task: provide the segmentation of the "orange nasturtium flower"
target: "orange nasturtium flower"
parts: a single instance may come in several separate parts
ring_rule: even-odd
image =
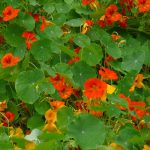
[[[111,70],[107,68],[103,68],[99,70],[99,75],[101,75],[103,81],[104,80],[118,80],[118,76],[117,73],[112,70]]]
[[[57,119],[57,115],[56,112],[51,109],[50,108],[47,112],[46,110],[45,117],[45,118],[47,122],[55,123]]]
[[[0,112],[5,111],[6,108],[7,110],[7,102],[5,101],[1,102],[0,103]]]
[[[108,146],[114,148],[116,149],[114,150],[125,150],[121,145],[114,143],[112,143]]]
[[[146,145],[143,146],[145,147],[141,150],[150,150],[150,146]]]
[[[131,92],[133,92],[135,89],[135,87],[139,88],[143,88],[144,86],[143,82],[142,82],[144,78],[143,74],[138,74],[135,79],[133,83],[133,84],[129,90]]]
[[[19,57],[15,57],[12,53],[8,53],[6,54],[5,54],[1,60],[2,68],[5,68],[15,66],[20,60],[20,58]]]
[[[54,108],[52,109],[57,110],[65,106],[65,103],[62,101],[56,100],[51,102],[50,101],[50,105]]]
[[[150,10],[150,0],[138,0],[138,9],[139,13],[141,13],[146,12]]]
[[[120,39],[121,37],[121,36],[113,33],[111,36],[114,41],[116,41]]]
[[[26,39],[26,41],[25,41],[27,49],[30,49],[33,42],[34,43],[36,41],[37,41],[36,35],[32,32],[29,32],[27,31],[22,33],[22,37]]]
[[[87,80],[86,81],[84,84],[84,89],[83,93],[85,97],[86,96],[88,99],[101,98],[106,91],[107,89],[107,84],[99,79],[97,78],[91,78]]]
[[[90,28],[90,27],[94,25],[94,22],[91,20],[86,20],[83,25],[81,33],[84,34],[88,33],[87,32]]]
[[[47,130],[50,132],[53,131],[57,131],[57,127],[56,127],[55,123],[57,119],[57,114],[54,110],[50,109],[45,113],[45,118],[47,123],[45,125],[43,129],[44,131]]]
[[[45,18],[45,16],[41,16],[42,20],[42,24],[40,26],[40,31],[44,31],[47,26],[55,24],[50,21],[47,21]]]
[[[3,11],[2,13],[3,15],[3,21],[8,22],[6,21],[12,20],[12,19],[17,17],[19,12],[19,9],[15,9],[11,6],[7,6]]]

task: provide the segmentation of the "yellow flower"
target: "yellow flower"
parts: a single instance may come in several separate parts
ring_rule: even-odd
[[[11,128],[10,131],[10,137],[16,137],[23,138],[24,136],[23,132],[21,128],[15,128],[17,129]]]
[[[117,88],[113,85],[111,85],[107,84],[107,88],[106,92],[101,98],[102,101],[105,101],[107,97],[107,94],[113,94],[116,89]]]
[[[53,123],[48,123],[44,126],[43,130],[45,131],[46,130],[50,132],[56,132],[57,130],[57,128],[55,124]]]
[[[133,92],[135,89],[135,87],[140,88],[144,88],[144,86],[143,82],[142,82],[144,78],[143,74],[138,74],[135,79],[133,83],[133,84],[129,90],[131,92]]]
[[[49,109],[45,114],[45,118],[47,122],[53,123],[56,122],[57,118],[57,115],[55,111],[51,109]]]
[[[146,145],[145,144],[143,150],[150,150],[150,146]]]
[[[37,145],[33,142],[27,142],[25,145],[25,150],[34,150],[36,146]]]
[[[113,148],[115,148],[115,150],[126,150],[120,145],[115,143],[111,143],[109,146]]]
[[[17,147],[19,146],[14,145],[14,149],[12,150],[22,150],[22,148]]]

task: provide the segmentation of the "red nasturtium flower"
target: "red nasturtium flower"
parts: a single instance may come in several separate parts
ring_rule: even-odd
[[[3,119],[3,124],[4,126],[8,126],[8,120],[9,122],[13,122],[14,119],[15,117],[15,115],[12,112],[6,112],[4,115],[5,115],[6,118]],[[7,118],[7,119],[6,119]]]
[[[15,66],[20,60],[20,58],[19,57],[15,57],[12,53],[8,53],[6,54],[5,54],[1,60],[2,68],[5,68]]]
[[[118,80],[118,76],[117,73],[112,70],[111,70],[107,68],[103,68],[99,70],[99,75],[101,75],[102,79],[105,80]]]
[[[2,13],[3,15],[3,21],[8,22],[6,21],[12,20],[12,19],[17,17],[19,12],[19,9],[15,9],[11,6],[7,6],[3,11]]]
[[[37,41],[36,35],[32,32],[26,31],[22,33],[22,37],[26,39],[25,44],[26,42],[26,46],[28,50],[31,48],[32,42],[33,44],[36,40]]]
[[[128,17],[126,16],[122,16],[118,22],[119,26],[122,28],[126,28],[127,26]]]
[[[71,65],[72,64],[75,62],[79,61],[80,59],[80,57],[76,56],[75,55],[72,59],[67,62],[67,64]]]
[[[73,93],[73,88],[69,85],[66,84],[65,80],[66,79],[59,74],[55,74],[57,75],[54,77],[50,77],[50,81],[53,85],[56,90],[58,90],[59,96],[64,99],[66,99],[70,97]]]
[[[106,18],[104,14],[103,16],[101,16],[99,20],[98,19],[97,23],[101,28],[103,28],[107,25],[106,20]]]
[[[55,89],[59,91],[63,89],[65,85],[65,81],[64,76],[63,78],[60,74],[56,74],[56,76],[54,77],[50,77],[50,81],[53,85]]]
[[[12,112],[6,112],[5,115],[9,121],[10,122],[12,122],[14,120],[15,116]]]
[[[116,11],[118,10],[118,9],[116,5],[113,4],[111,5],[107,8],[105,12],[105,16],[106,16],[109,21],[110,19],[110,23],[111,21],[112,23],[120,20],[120,19],[122,15]]]
[[[146,105],[145,102],[141,101],[133,101],[128,97],[127,97],[123,94],[119,94],[119,97],[122,98],[128,102],[128,107],[131,112],[135,112],[137,116],[138,116],[141,120],[146,113],[145,108]],[[126,110],[126,108],[122,106],[118,105],[116,106],[122,110]],[[131,118],[133,121],[136,121],[137,119],[135,115],[132,115]]]
[[[73,88],[71,86],[67,85],[65,85],[62,90],[58,91],[60,97],[64,99],[66,99],[70,97],[73,93]]]
[[[40,15],[38,14],[33,14],[32,12],[28,12],[29,15],[33,17],[34,21],[37,22],[40,20]]]
[[[134,1],[132,0],[119,0],[119,2],[122,8],[122,13],[125,14],[126,14],[126,8],[128,11],[132,11],[131,10],[135,5]]]
[[[96,1],[94,0],[82,0],[82,4],[84,5],[88,5]]]
[[[84,84],[84,89],[83,94],[87,97],[89,98],[87,99],[101,98],[104,94],[105,93],[107,88],[107,84],[99,79],[95,78],[91,78],[87,80],[86,81]]]
[[[150,10],[150,0],[138,0],[138,9],[139,13],[141,13],[146,12]]]
[[[42,24],[40,26],[40,31],[44,31],[46,27],[53,24],[51,21],[47,21],[45,18],[45,16],[41,16],[42,20]]]
[[[78,54],[80,52],[81,48],[79,47],[78,47],[74,49],[74,52]]]

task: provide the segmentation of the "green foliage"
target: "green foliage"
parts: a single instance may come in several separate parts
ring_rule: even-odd
[[[135,150],[144,149],[144,145],[148,145],[150,137],[149,129],[150,121],[149,112],[150,104],[150,45],[149,38],[150,34],[149,25],[149,7],[147,1],[140,6],[139,3],[131,4],[118,0],[114,1],[100,0],[91,1],[75,0],[1,0],[0,3],[0,150],[26,149],[45,150],[114,150],[116,149]],[[97,82],[99,81],[107,84],[107,88]],[[21,36],[25,33],[25,38]],[[113,10],[115,6],[116,4],[116,10]],[[123,98],[120,98],[120,93]]]
[[[69,127],[69,134],[73,136],[77,142],[81,147],[82,149],[86,150],[91,149],[95,149],[99,144],[103,144],[103,143],[105,139],[105,130],[104,125],[101,121],[94,117],[90,115],[86,114],[81,114],[81,115],[76,118],[76,119],[72,121],[72,123]]]

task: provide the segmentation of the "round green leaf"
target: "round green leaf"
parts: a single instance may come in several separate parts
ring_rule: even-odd
[[[18,22],[17,23],[21,26],[25,28],[26,30],[31,31],[33,30],[35,26],[35,22],[33,17],[26,13],[20,13],[18,18]]]
[[[73,119],[73,110],[71,108],[67,107],[62,107],[64,108],[59,109],[57,113],[57,124],[58,128],[64,131],[66,131],[68,129],[68,125],[70,124]]]
[[[2,132],[0,132],[0,150],[8,150],[13,149],[13,146],[11,142],[10,143],[10,138],[9,137],[6,133]]]
[[[60,27],[58,26],[51,26],[47,27],[42,33],[44,37],[45,35],[45,38],[47,38],[51,40],[53,38],[60,38],[63,34],[63,33]]]
[[[132,127],[129,127],[127,126],[125,127],[121,130],[120,131],[117,137],[116,138],[116,143],[117,143],[124,147],[125,149],[130,150],[134,150],[133,147],[135,146],[133,146],[135,143],[132,143],[132,139],[137,137],[141,137],[140,133],[137,131],[139,130],[137,130]],[[139,142],[136,143],[137,145],[138,143]]]
[[[83,88],[84,82],[89,78],[96,77],[96,71],[84,62],[82,61],[78,61],[80,62],[75,63],[72,67],[71,69],[73,74],[73,78],[76,84],[77,84]]]
[[[101,42],[105,47],[106,52],[114,58],[120,58],[121,56],[121,50],[117,45],[115,42],[115,41],[112,40],[111,35],[106,32],[105,30],[100,28],[101,27],[95,26],[90,29],[92,30],[89,30],[88,34],[92,41],[97,41],[97,40]]]
[[[54,5],[51,3],[46,3],[45,5],[44,3],[43,9],[49,14],[53,13],[55,9]]]
[[[73,121],[69,126],[69,134],[74,137],[77,142],[83,150],[96,149],[97,145],[103,144],[104,140],[105,140],[105,136],[106,134],[103,122],[102,122],[97,118],[91,115],[87,114],[82,114],[75,119]]]
[[[73,75],[70,69],[70,66],[68,64],[64,63],[57,63],[54,67],[56,72],[58,72],[63,75],[67,75],[68,77],[72,78]]]
[[[25,44],[25,40],[22,38],[22,34],[24,30],[22,30],[24,29],[14,24],[12,24],[8,25],[8,26],[4,34],[4,35],[6,42],[12,46],[16,47],[21,46]]]
[[[16,81],[15,86],[19,99],[20,98],[25,102],[31,104],[33,104],[39,97],[39,93],[38,89],[39,87],[37,82],[43,79],[44,77],[43,72],[42,72],[39,70],[31,70],[27,71],[24,71],[20,73]]]
[[[108,108],[106,114],[107,112],[107,114],[110,118],[113,117],[119,118],[118,117],[120,116],[121,112],[121,110],[114,105],[110,105]]]
[[[83,60],[88,64],[92,66],[98,64],[101,60],[103,57],[103,55],[102,50],[100,46],[94,43],[95,44],[91,44],[91,45],[80,50],[80,56],[81,60]]]
[[[31,48],[31,52],[35,58],[36,59],[40,61],[46,61],[50,58],[52,54],[50,53],[52,53],[51,50],[51,44],[50,40],[40,40],[34,43],[33,44]]]
[[[55,92],[55,90],[52,84],[48,81],[45,81],[39,84],[39,91],[43,92],[47,94],[54,94]]]
[[[127,71],[135,70],[140,71],[142,67],[143,63],[144,65],[145,56],[145,52],[142,50],[138,51],[134,50],[136,51],[132,53],[133,54],[128,55],[123,58],[122,66],[122,70],[123,69]]]
[[[44,125],[44,121],[41,115],[36,115],[38,114],[35,115],[28,119],[27,123],[27,127],[31,129],[32,130],[36,128],[38,128]]]
[[[50,105],[45,101],[39,102],[41,101],[37,101],[34,105],[36,112],[41,115],[44,115],[46,111],[50,108]]]
[[[69,12],[70,11],[70,7],[66,4],[64,3],[56,3],[56,5],[55,6],[58,13],[64,13],[65,14]]]
[[[80,19],[82,18],[78,18],[76,19],[72,19],[66,22],[65,24],[66,24],[73,27],[79,27],[83,24],[83,20]]]
[[[80,47],[85,47],[90,45],[90,38],[86,35],[81,34],[77,34],[74,38],[74,40],[75,44],[76,44]]]

